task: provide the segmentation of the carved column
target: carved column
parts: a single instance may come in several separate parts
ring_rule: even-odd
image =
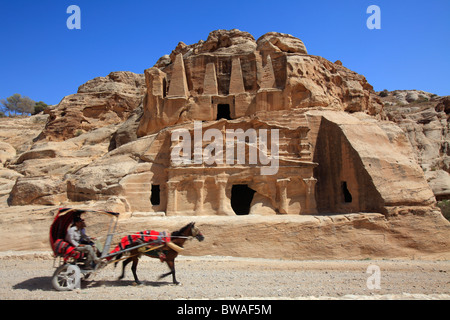
[[[300,159],[304,161],[312,161],[310,148],[311,150],[311,144],[307,142],[303,142],[301,143],[300,144]]]
[[[177,196],[178,198],[177,192],[177,188],[179,181],[168,181],[167,184],[168,193],[167,200],[166,215],[176,214],[177,210]]]
[[[306,209],[304,213],[309,214],[316,214],[317,212],[317,207],[315,197],[315,186],[318,180],[313,177],[309,177],[311,178],[303,179],[307,187],[306,202]]]
[[[195,215],[200,215],[203,213],[204,193],[204,180],[200,179],[197,179],[193,181],[193,184],[196,190],[197,196],[195,207]]]
[[[287,183],[291,180],[288,178],[284,179],[277,179],[277,183],[279,202],[279,212],[282,214],[287,214],[289,205],[288,201],[287,192]]]
[[[218,175],[215,180],[216,184],[218,188],[218,209],[217,214],[220,215],[230,215],[231,213],[227,211],[228,207],[227,205],[226,188],[228,180],[228,175],[223,173]]]

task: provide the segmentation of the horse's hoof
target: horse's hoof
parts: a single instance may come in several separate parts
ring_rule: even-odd
[[[143,283],[139,281],[140,282],[134,282],[132,283],[134,287],[135,286],[142,286],[143,284]]]
[[[174,282],[173,285],[179,286],[183,285],[179,282]]]

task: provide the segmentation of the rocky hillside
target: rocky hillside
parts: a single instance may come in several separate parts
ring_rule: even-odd
[[[46,126],[39,136],[39,140],[56,141],[63,141],[89,131],[110,125],[116,125],[125,122],[136,108],[141,104],[145,89],[145,84],[143,75],[130,72],[112,72],[105,77],[98,77],[91,80],[80,86],[77,93],[64,97],[58,105],[45,111],[49,116]]]
[[[2,202],[11,205],[40,204],[49,205],[67,202],[67,183],[66,179],[69,175],[107,153],[118,145],[136,139],[135,128],[127,126],[133,118],[140,116],[139,107],[143,99],[144,81],[143,75],[126,72],[113,72],[105,77],[97,77],[80,86],[77,93],[63,98],[59,104],[51,107],[42,114],[25,118],[0,118],[0,180],[1,184],[0,191]]]
[[[290,161],[319,169],[291,181],[290,177],[274,177],[273,183],[262,180],[252,185],[258,213],[245,219],[203,215],[197,219],[211,236],[200,246],[197,254],[213,254],[265,256],[268,247],[275,248],[283,259],[328,258],[359,259],[369,257],[414,257],[418,254],[448,257],[450,225],[435,207],[435,200],[450,199],[448,115],[450,107],[450,97],[441,97],[418,90],[375,92],[364,76],[350,70],[337,61],[333,63],[321,57],[309,55],[302,41],[290,35],[270,32],[256,40],[250,34],[236,30],[218,30],[210,33],[207,40],[190,45],[180,43],[170,55],[165,55],[142,74],[116,72],[90,80],[43,114],[25,118],[0,118],[0,206],[2,210],[0,232],[4,236],[3,249],[48,248],[47,229],[52,217],[48,210],[61,206],[76,206],[120,212],[125,218],[121,223],[129,230],[152,219],[152,227],[172,229],[175,223],[193,218],[189,216],[164,217],[163,207],[151,201],[153,185],[161,186],[161,194],[170,194],[197,209],[196,199],[207,199],[204,204],[211,207],[220,194],[210,191],[223,181],[215,178],[169,181],[167,176],[181,168],[170,168],[171,130],[189,127],[194,120],[203,120],[207,126],[222,130],[226,124],[245,123],[250,126],[277,126],[281,133],[288,132],[281,152],[298,157]],[[301,192],[308,194],[307,202],[310,208],[331,208],[317,216],[305,211],[306,202],[294,213],[275,211],[273,202],[281,202],[288,209]],[[227,105],[230,119],[220,119],[217,110],[219,105]],[[21,244],[16,241],[17,231],[31,231]],[[314,198],[313,185],[322,193]],[[306,133],[303,137],[288,138],[300,132]],[[261,215],[265,207],[272,216]],[[249,179],[230,183],[248,183]],[[176,189],[177,182],[185,189]]]
[[[231,118],[235,119],[269,110],[268,120],[274,119],[270,112],[324,107],[330,109],[351,112],[364,112],[381,119],[383,106],[365,77],[347,68],[339,61],[333,63],[319,56],[309,55],[302,41],[288,34],[269,32],[256,40],[247,32],[234,30],[217,30],[210,33],[206,41],[201,40],[195,44],[187,45],[181,41],[170,55],[166,55],[160,58],[154,67],[145,70],[147,86],[147,98],[144,104],[144,114],[138,129],[138,136],[156,133],[165,127],[197,120],[209,121],[216,120],[216,104],[227,104],[231,106]]]
[[[427,92],[416,90],[397,90],[389,92],[387,91],[377,92],[383,102],[384,106],[384,111],[388,119],[400,126],[407,135],[415,151],[415,155],[425,174],[425,176],[435,195],[437,200],[450,199],[450,133],[449,128],[450,100],[450,96],[442,97]]]
[[[111,153],[122,155],[121,164],[114,159],[109,169],[101,175],[101,181],[85,190],[86,194],[95,194],[95,189],[102,190],[104,200],[112,197],[112,202],[127,206],[114,197],[118,179],[126,173],[126,164],[135,165],[140,162],[139,144],[115,151],[119,147],[129,142],[138,140],[138,128],[145,120],[145,98],[149,84],[145,82],[144,74],[136,74],[129,72],[113,72],[104,77],[97,77],[80,86],[77,93],[63,98],[59,104],[47,110],[45,114],[24,118],[0,118],[0,194],[3,203],[13,205],[38,204],[58,205],[70,199],[71,178],[79,172],[91,172],[96,166],[86,168],[98,159],[108,164],[108,157],[103,157]],[[152,69],[170,70],[177,55],[183,54],[186,59],[186,68],[191,70],[192,77],[187,80],[192,93],[200,79],[196,79],[195,64],[190,62],[194,56],[207,57],[213,52],[221,54],[234,53],[254,59],[254,50],[260,50],[264,56],[281,57],[283,53],[287,62],[289,76],[284,74],[278,62],[274,59],[272,72],[279,78],[286,78],[287,102],[302,108],[318,108],[329,106],[352,113],[356,111],[363,111],[377,119],[388,119],[399,125],[406,133],[414,149],[416,158],[438,200],[450,198],[448,115],[450,107],[450,97],[443,97],[417,90],[405,90],[374,92],[364,77],[342,66],[340,62],[332,63],[320,57],[307,55],[306,48],[301,40],[286,34],[270,32],[256,41],[250,34],[236,30],[226,31],[218,30],[210,33],[208,39],[192,45],[179,44],[170,55],[162,56]],[[258,85],[243,63],[244,84],[250,90]],[[282,110],[267,115],[281,113],[278,120],[287,122]],[[84,192],[81,185],[77,187],[79,195]],[[218,91],[220,91],[222,79],[219,75]],[[149,141],[144,137],[140,143],[146,145]],[[256,71],[264,74],[265,69]],[[96,173],[88,173],[92,178]]]

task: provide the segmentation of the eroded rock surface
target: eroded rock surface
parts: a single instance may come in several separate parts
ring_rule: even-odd
[[[146,217],[162,216],[161,227],[174,220],[164,220],[165,216],[175,216],[177,221],[200,215],[208,233],[239,215],[250,215],[246,220],[233,220],[233,224],[216,234],[225,244],[213,242],[199,251],[205,254],[227,253],[233,255],[250,248],[256,256],[263,255],[260,240],[281,252],[281,257],[360,258],[366,255],[381,257],[411,257],[419,253],[447,255],[449,224],[435,207],[436,200],[449,198],[448,127],[449,99],[416,90],[376,93],[364,77],[344,67],[340,60],[333,63],[321,57],[309,55],[303,42],[292,35],[270,32],[256,40],[248,33],[234,29],[212,31],[206,40],[190,45],[180,42],[172,52],[163,56],[143,74],[116,72],[91,80],[80,86],[77,93],[66,97],[45,114],[23,119],[0,119],[0,199],[4,207],[21,205],[81,206],[120,212],[130,224]],[[180,138],[194,141],[199,134],[201,142],[180,151]],[[240,246],[225,246],[228,238],[239,239]],[[268,174],[261,172],[273,164],[276,170]],[[227,154],[227,141],[233,145],[233,153]],[[240,145],[245,152],[243,158],[237,153]],[[255,238],[250,241],[244,236],[254,232]],[[290,235],[280,240],[279,232]]]

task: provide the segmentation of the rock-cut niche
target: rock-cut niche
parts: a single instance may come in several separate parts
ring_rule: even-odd
[[[250,211],[251,202],[252,202],[255,191],[250,188],[245,184],[241,184],[237,185],[233,185],[231,192],[231,206],[236,215],[248,215]]]
[[[217,119],[215,120],[225,119],[227,120],[231,120],[231,116],[230,105],[228,104],[218,104],[217,107]]]

